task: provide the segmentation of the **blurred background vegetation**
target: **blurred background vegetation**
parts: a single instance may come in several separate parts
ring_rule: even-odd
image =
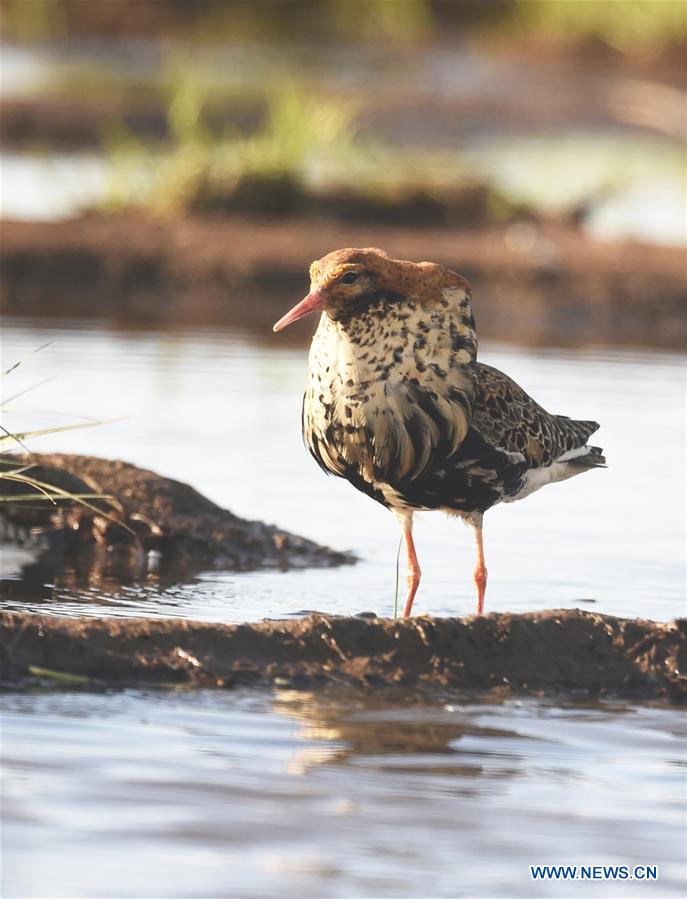
[[[2,0],[1,7],[5,37],[22,40],[42,40],[70,36],[108,37],[119,36],[177,37],[204,42],[259,40],[283,41],[310,40],[411,43],[467,31],[505,38],[519,33],[569,43],[573,40],[596,40],[624,53],[657,52],[667,44],[676,44],[685,36],[685,6],[678,0],[297,0],[88,0],[86,0]]]
[[[593,198],[603,199],[615,190],[619,172],[637,171],[633,151],[617,145],[617,125],[638,127],[638,138],[669,138],[648,148],[656,166],[678,169],[674,143],[685,136],[682,94],[687,16],[685,3],[670,0],[231,0],[0,0],[4,47],[3,145],[43,153],[62,148],[99,151],[98,189],[84,205],[111,211],[141,206],[156,214],[254,212],[261,214],[329,215],[346,220],[403,221],[434,225],[528,217],[551,200],[573,221]],[[524,132],[516,157],[532,133],[551,135],[568,109],[568,133],[596,126],[606,151],[603,161],[590,161],[595,178],[574,178],[576,187],[562,194],[512,182],[502,161],[487,167],[478,138]],[[606,72],[597,97],[590,81],[557,98],[567,67],[570,74]],[[21,75],[33,56],[34,81]],[[19,63],[7,48],[24,50]],[[630,76],[627,84],[617,81],[618,72]],[[545,79],[555,74],[547,94]]]

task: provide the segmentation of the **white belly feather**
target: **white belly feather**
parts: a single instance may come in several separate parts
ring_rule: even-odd
[[[548,484],[565,480],[578,474],[585,470],[584,466],[569,465],[570,460],[588,455],[589,447],[583,446],[564,453],[554,461],[551,465],[529,470],[526,475],[523,486],[518,493],[510,497],[504,497],[503,502],[513,502],[528,496],[542,487]]]

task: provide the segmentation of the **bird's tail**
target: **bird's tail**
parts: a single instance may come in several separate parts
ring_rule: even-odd
[[[586,469],[598,467],[607,467],[606,459],[601,448],[596,446],[587,446],[583,448],[588,451],[582,454],[576,455],[572,458],[566,460],[568,465],[582,469]]]

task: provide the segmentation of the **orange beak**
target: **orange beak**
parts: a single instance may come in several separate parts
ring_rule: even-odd
[[[274,324],[273,331],[277,332],[282,330],[294,322],[316,310],[322,310],[324,307],[324,299],[320,293],[314,291],[309,294]]]

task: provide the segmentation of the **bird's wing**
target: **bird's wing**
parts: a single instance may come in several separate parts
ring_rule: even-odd
[[[550,414],[532,399],[521,387],[505,374],[490,366],[478,363],[477,367],[479,382],[471,425],[492,447],[522,455],[529,468],[537,468],[549,465],[566,453],[585,446],[588,439],[599,427],[597,422],[573,420],[564,416]]]

